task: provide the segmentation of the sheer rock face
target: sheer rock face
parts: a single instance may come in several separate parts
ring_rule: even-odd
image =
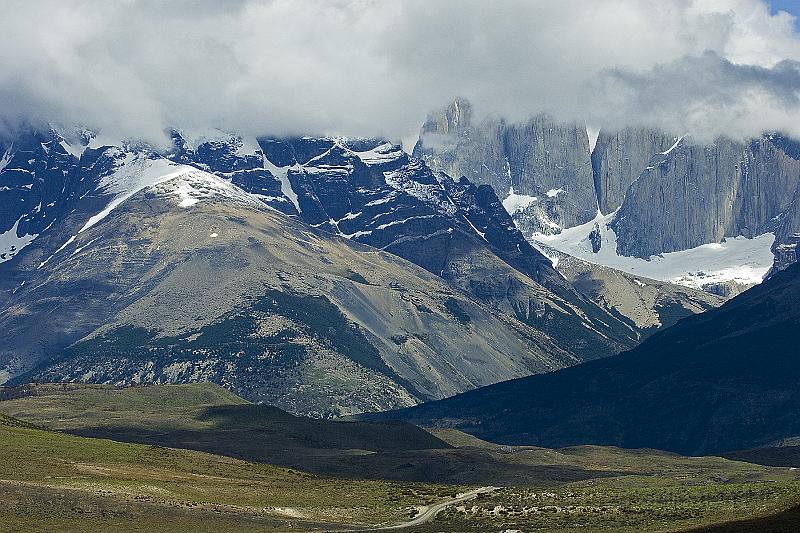
[[[800,182],[798,188],[792,199],[788,209],[780,216],[776,233],[776,239],[773,249],[775,260],[773,271],[781,270],[800,259],[800,221]],[[800,160],[800,143],[778,135],[772,135],[771,139],[777,148],[794,160]]]
[[[535,198],[531,204],[557,203],[557,208],[535,210],[533,226],[544,232],[558,231],[558,227],[569,227],[587,222],[593,218],[597,209],[595,197],[588,137],[583,125],[557,123],[545,115],[537,115],[525,123],[511,124],[505,121],[490,118],[475,122],[471,106],[465,101],[459,99],[446,108],[431,114],[422,128],[420,138],[414,149],[414,155],[422,159],[435,170],[444,172],[455,177],[465,176],[473,182],[492,186],[502,198],[510,191]]]
[[[688,137],[666,153],[657,153],[630,187],[612,225],[618,237],[619,254],[645,258],[656,254],[687,249],[739,235],[751,238],[764,233],[776,231],[781,220],[788,217],[793,200],[797,197],[800,177],[800,161],[790,157],[770,136],[745,144],[721,138],[711,145],[692,144]],[[786,222],[785,234],[792,233],[793,222]]]
[[[426,161],[431,168],[493,187],[524,235],[530,239],[539,234],[558,234],[564,229],[592,221],[598,209],[604,215],[616,213],[611,226],[617,234],[617,252],[621,255],[645,258],[655,255],[688,249],[740,235],[751,238],[770,231],[776,234],[776,265],[784,265],[794,257],[794,236],[800,232],[800,144],[775,133],[746,143],[721,137],[709,145],[659,130],[632,127],[614,131],[600,131],[591,153],[585,127],[568,123],[558,123],[541,114],[525,122],[512,124],[500,119],[477,119],[468,102],[460,99],[440,111],[431,114],[423,126],[414,154]]]
[[[603,214],[611,213],[621,206],[629,187],[639,176],[654,154],[668,150],[675,143],[675,138],[664,133],[638,128],[628,128],[615,132],[601,131],[591,156],[598,207]]]

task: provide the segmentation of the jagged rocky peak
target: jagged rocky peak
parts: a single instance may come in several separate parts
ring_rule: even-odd
[[[584,125],[558,122],[544,114],[537,115],[524,122],[512,123],[493,117],[478,117],[466,100],[458,99],[446,107],[430,114],[421,131],[419,140],[415,146],[414,156],[422,159],[435,170],[444,172],[455,177],[466,176],[473,182],[492,186],[499,196],[513,206],[512,211],[525,212],[526,224],[533,230],[544,233],[558,233],[560,229],[584,223],[593,219],[597,208],[596,204],[588,135]]]
[[[102,173],[113,165],[112,159],[102,157],[100,151],[91,149],[84,145],[73,146],[51,127],[40,130],[23,128],[0,142],[0,252],[0,263],[13,259],[50,229],[58,232],[60,219],[81,217],[85,212],[82,207],[74,205],[81,199],[84,206],[92,203],[91,193],[97,185],[94,177]],[[41,259],[28,262],[37,265]]]
[[[432,171],[424,162],[410,157],[397,145],[381,139],[329,139],[298,138],[294,139],[259,139],[272,172],[283,180],[295,199],[300,217],[310,225],[399,255],[438,275],[457,277],[458,256],[453,249],[464,245],[459,241],[477,238],[482,246],[492,247],[507,262],[539,281],[553,276],[548,260],[528,243],[517,229],[492,188],[486,185],[477,186],[464,177],[455,180],[446,174]]]
[[[453,133],[458,133],[471,126],[472,117],[473,111],[472,106],[466,99],[458,97],[451,104],[437,111],[430,113],[422,128],[422,133],[447,135]]]

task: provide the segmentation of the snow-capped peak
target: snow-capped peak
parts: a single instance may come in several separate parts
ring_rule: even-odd
[[[170,174],[168,178],[147,188],[156,194],[167,196],[176,201],[178,206],[184,208],[189,208],[200,202],[222,198],[260,209],[266,208],[262,202],[238,187],[226,180],[201,170],[193,169],[188,171]]]
[[[184,173],[200,170],[192,166],[176,164],[163,158],[152,158],[151,154],[144,152],[132,152],[124,153],[119,151],[120,157],[114,171],[103,177],[98,188],[100,192],[114,194],[113,198],[103,210],[89,219],[79,232],[83,232],[104,218],[120,204],[141,190]]]

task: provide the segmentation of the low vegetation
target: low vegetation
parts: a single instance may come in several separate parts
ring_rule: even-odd
[[[423,531],[472,531],[479,532],[497,530],[580,532],[670,532],[693,526],[715,524],[743,517],[776,514],[798,504],[798,481],[712,483],[708,485],[694,485],[666,480],[654,481],[646,477],[631,476],[626,477],[570,484],[562,487],[538,489],[506,488],[473,501],[447,509],[437,519],[437,526]]]
[[[27,531],[237,531],[307,531],[366,530],[376,525],[402,523],[415,515],[419,507],[443,501],[477,486],[496,485],[499,490],[445,508],[432,522],[415,526],[408,531],[563,531],[567,532],[672,531],[713,526],[718,533],[753,530],[754,518],[782,529],[800,502],[800,481],[797,470],[712,457],[687,457],[659,451],[586,446],[557,449],[492,444],[455,430],[425,432],[413,426],[388,423],[313,420],[293,416],[272,407],[252,405],[218,386],[207,384],[122,388],[95,385],[43,384],[2,390],[0,411],[0,529]]]
[[[244,531],[256,528],[283,530],[339,528],[349,524],[363,525],[400,521],[415,513],[414,507],[440,500],[452,489],[431,485],[332,479],[265,464],[253,463],[199,452],[79,437],[24,427],[19,424],[1,424],[0,432],[0,529],[8,531],[119,531],[123,530],[162,531]]]

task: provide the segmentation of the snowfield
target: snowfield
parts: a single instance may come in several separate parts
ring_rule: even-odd
[[[632,274],[700,289],[707,285],[723,282],[735,282],[747,285],[760,283],[773,264],[774,258],[771,249],[775,237],[771,232],[749,239],[742,236],[727,239],[723,242],[706,244],[687,250],[661,254],[645,259],[617,255],[617,236],[608,225],[613,220],[616,212],[605,216],[599,213],[595,219],[582,225],[569,228],[556,235],[535,234],[529,239],[533,244],[542,243],[559,251],[593,263],[610,267]],[[596,223],[599,227],[603,243],[597,254],[592,251],[589,235]]]

